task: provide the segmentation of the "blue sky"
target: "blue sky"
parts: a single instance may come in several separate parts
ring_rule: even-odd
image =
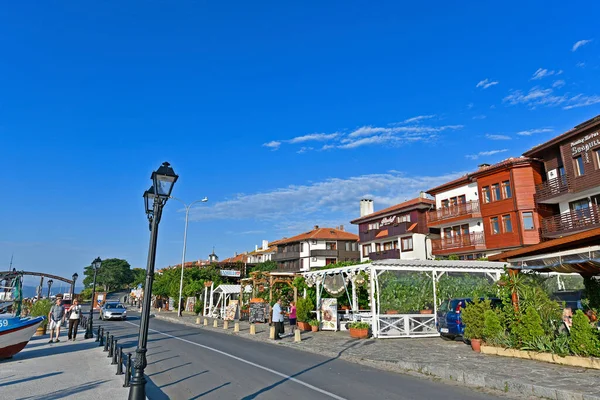
[[[127,258],[134,267],[145,267],[149,235],[141,197],[152,171],[167,159],[180,177],[173,194],[187,202],[207,196],[211,200],[193,210],[188,239],[188,260],[206,258],[214,245],[221,258],[252,248],[263,239],[273,240],[305,231],[314,225],[347,225],[358,213],[359,198],[374,197],[376,210],[403,200],[484,163],[492,163],[516,155],[600,113],[600,41],[596,26],[600,6],[590,1],[584,10],[558,2],[505,2],[500,6],[483,2],[405,4],[385,1],[375,6],[360,2],[303,2],[295,6],[278,2],[104,2],[95,5],[63,2],[5,4],[0,18],[0,136],[5,188],[0,207],[0,264],[7,267],[13,252],[16,268],[46,270],[69,276],[98,256]],[[181,205],[168,203],[160,228],[157,266],[180,263],[183,228]]]

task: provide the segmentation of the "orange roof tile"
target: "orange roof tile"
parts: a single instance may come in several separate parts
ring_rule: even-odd
[[[435,201],[431,199],[418,197],[390,207],[381,210],[365,216],[358,218],[349,222],[356,224],[362,222],[373,219],[392,212],[399,211],[406,209],[411,209],[417,206],[422,205],[429,207],[432,205],[435,205]]]
[[[318,227],[310,231],[300,234],[293,237],[281,240],[277,242],[278,245],[314,239],[315,240],[343,240],[358,241],[359,239],[358,235],[352,233],[337,229],[333,228],[318,228]]]

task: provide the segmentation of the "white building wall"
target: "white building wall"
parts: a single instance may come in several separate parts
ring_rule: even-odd
[[[438,209],[440,209],[442,205],[442,200],[463,195],[465,196],[467,202],[475,200],[479,200],[478,193],[477,182],[473,182],[468,184],[439,193],[435,195],[436,207]]]

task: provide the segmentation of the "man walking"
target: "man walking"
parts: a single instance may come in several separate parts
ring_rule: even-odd
[[[278,299],[273,307],[272,316],[272,320],[275,326],[275,340],[281,339],[280,334],[284,334],[283,324],[284,320],[281,308],[281,299]]]
[[[56,342],[60,342],[59,338],[60,332],[60,327],[64,320],[65,314],[65,310],[62,304],[61,299],[56,299],[56,304],[52,306],[48,316],[50,332],[50,339],[48,343],[53,343],[53,335],[56,331]]]

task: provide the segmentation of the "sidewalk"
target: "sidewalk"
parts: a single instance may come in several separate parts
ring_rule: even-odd
[[[123,388],[124,375],[116,376],[116,365],[110,365],[111,361],[93,339],[84,340],[83,336],[85,332],[79,331],[76,342],[68,342],[66,335],[61,331],[60,343],[48,344],[49,336],[33,337],[26,347],[11,359],[0,361],[0,391],[2,399],[20,399],[24,400],[43,399],[122,399],[127,397],[129,388]]]
[[[195,325],[196,317],[188,314],[179,319],[175,312],[153,312],[156,318],[222,333],[236,335],[249,339],[286,346],[300,350],[334,357],[340,355],[341,359],[385,370],[404,373],[417,373],[433,378],[463,383],[469,386],[488,388],[510,393],[554,399],[600,400],[600,370],[594,370],[556,365],[542,362],[479,354],[463,343],[447,341],[440,338],[406,339],[371,339],[358,341],[349,337],[349,332],[302,332],[302,342],[296,344],[292,334],[277,342],[268,339],[268,324],[256,324],[256,335],[249,335],[249,323],[245,321],[240,322],[240,333],[234,333],[231,321],[227,332],[222,328],[223,324],[219,320],[219,328],[212,328],[213,320],[209,319],[209,326]],[[286,333],[290,334],[289,326],[286,326]]]

